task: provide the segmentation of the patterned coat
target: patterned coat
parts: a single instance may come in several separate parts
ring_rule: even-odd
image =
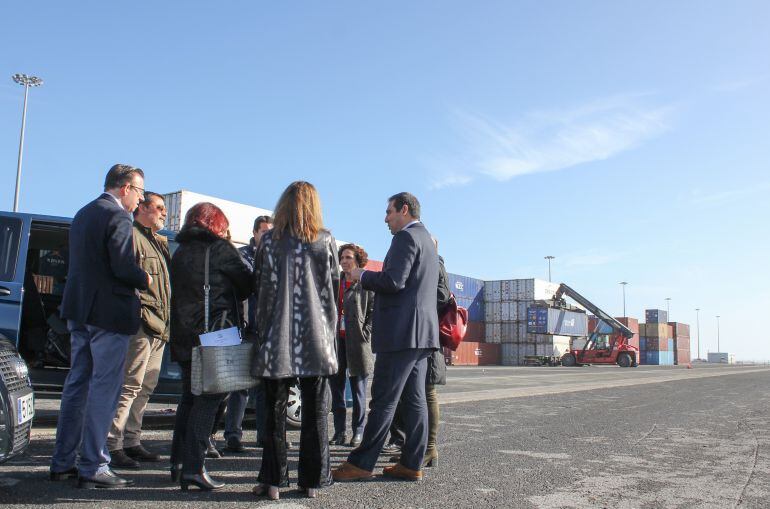
[[[335,242],[330,232],[320,231],[317,241],[307,244],[285,233],[276,241],[273,230],[264,234],[255,257],[254,278],[254,289],[257,302],[256,317],[257,329],[262,343],[255,361],[253,372],[256,376],[274,379],[333,375],[338,371],[336,344],[337,310],[336,306],[339,288],[340,275]]]

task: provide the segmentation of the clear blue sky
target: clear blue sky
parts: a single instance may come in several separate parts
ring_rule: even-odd
[[[99,192],[105,170],[116,161],[145,168],[148,188],[165,193],[182,188],[271,209],[281,191],[291,180],[304,179],[318,185],[328,226],[337,237],[361,242],[377,260],[383,257],[391,239],[383,220],[386,196],[407,189],[421,198],[424,221],[440,240],[449,271],[485,279],[546,276],[545,255],[554,255],[553,279],[568,282],[614,315],[622,312],[620,280],[627,280],[627,314],[641,317],[645,308],[662,307],[670,296],[673,319],[695,324],[695,307],[701,307],[701,350],[716,350],[716,314],[721,314],[722,347],[744,359],[770,359],[768,325],[770,290],[768,219],[770,215],[770,3],[764,1],[443,2],[414,2],[230,2],[17,2],[4,6],[0,20],[0,152],[6,191],[0,195],[0,210],[12,208],[22,91],[9,77],[18,71],[43,77],[46,85],[30,93],[21,210],[69,216]]]

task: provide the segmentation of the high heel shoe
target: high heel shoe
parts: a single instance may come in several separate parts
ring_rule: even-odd
[[[257,496],[266,496],[272,500],[278,500],[280,495],[279,488],[275,486],[264,484],[258,484],[252,489],[252,493]]]
[[[212,479],[205,470],[200,473],[192,475],[184,474],[181,477],[181,487],[182,491],[187,491],[190,485],[194,485],[204,491],[212,491],[220,489],[224,487],[225,483]]]
[[[182,464],[173,464],[170,468],[171,483],[177,484],[181,482],[182,472]]]
[[[426,450],[426,452],[423,461],[423,465],[422,463],[423,468],[428,467],[438,467],[438,454],[436,450]]]

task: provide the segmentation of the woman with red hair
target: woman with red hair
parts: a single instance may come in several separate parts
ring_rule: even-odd
[[[199,337],[204,331],[204,296],[205,260],[207,252],[209,257],[209,329],[216,330],[238,325],[239,305],[251,292],[251,274],[234,246],[227,240],[229,223],[221,209],[211,203],[203,202],[192,207],[186,215],[184,224],[176,239],[179,245],[172,258],[170,269],[171,287],[171,356],[182,368],[183,392],[177,409],[171,452],[171,471],[173,480],[180,483],[184,491],[192,484],[203,490],[215,490],[223,487],[224,483],[216,481],[208,475],[204,463],[210,435],[218,408],[228,394],[202,394],[195,397],[191,392],[191,368],[192,348],[200,345]]]

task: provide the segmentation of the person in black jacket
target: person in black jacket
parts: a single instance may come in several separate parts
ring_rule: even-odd
[[[438,465],[438,456],[436,444],[440,420],[440,410],[436,385],[446,385],[446,362],[442,349],[437,349],[428,359],[428,366],[426,380],[426,399],[428,410],[428,434],[427,445],[422,465],[424,467],[433,467]],[[399,403],[390,429],[391,437],[388,445],[382,450],[387,453],[399,452],[406,438],[404,428],[401,403]],[[439,276],[437,292],[437,311],[440,319],[444,309],[450,301],[451,295],[448,285],[448,278],[443,258],[439,255]],[[390,457],[391,461],[400,461],[400,453]],[[438,250],[438,243],[434,236],[433,241]]]
[[[170,269],[172,285],[171,300],[171,356],[182,368],[183,394],[177,409],[172,443],[171,460],[172,481],[180,481],[183,491],[192,484],[203,490],[215,490],[223,487],[224,483],[213,480],[207,473],[204,464],[209,438],[217,411],[227,394],[204,394],[194,397],[191,392],[191,370],[192,348],[200,345],[199,335],[204,332],[204,300],[205,254],[209,247],[209,327],[216,331],[224,321],[230,323],[226,326],[238,325],[240,302],[249,296],[251,289],[251,274],[235,247],[226,239],[229,223],[222,210],[210,203],[204,202],[195,205],[187,212],[184,225],[176,239],[179,245],[172,259]]]

